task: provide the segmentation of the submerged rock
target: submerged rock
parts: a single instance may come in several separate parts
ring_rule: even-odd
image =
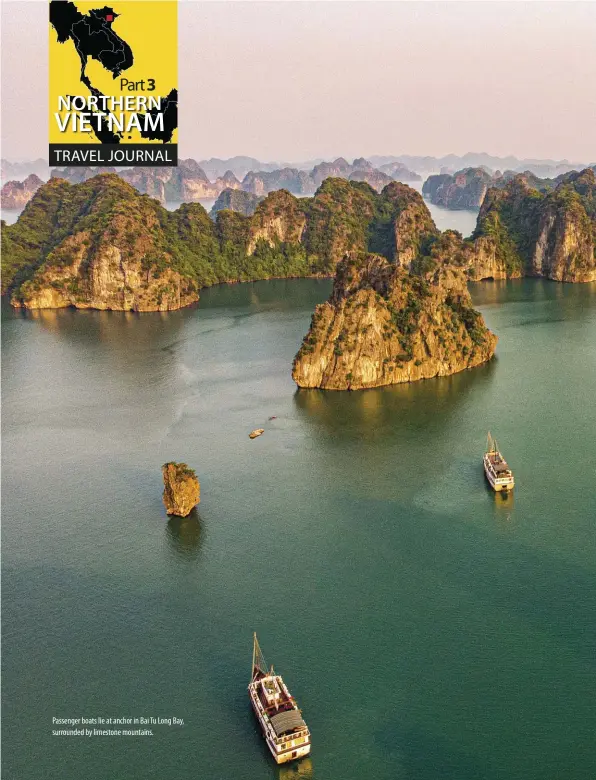
[[[200,485],[194,470],[183,463],[168,462],[162,466],[162,473],[164,482],[163,501],[168,515],[174,515],[186,517],[200,501]]]

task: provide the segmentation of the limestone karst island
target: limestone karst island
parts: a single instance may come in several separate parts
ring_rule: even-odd
[[[162,473],[164,484],[163,501],[167,514],[187,517],[200,501],[200,485],[194,470],[184,463],[169,462],[162,465]]]
[[[73,185],[56,175],[35,191],[15,225],[5,225],[2,232],[3,290],[14,307],[34,310],[67,307],[145,312],[174,310],[199,301],[200,289],[219,283],[295,277],[333,277],[333,291],[328,302],[317,307],[311,327],[295,359],[292,374],[298,386],[353,390],[448,375],[483,363],[493,357],[497,339],[473,307],[466,282],[532,276],[568,282],[595,281],[596,187],[594,168],[570,172],[550,181],[526,174],[495,177],[464,175],[455,177],[452,189],[473,187],[483,197],[474,233],[464,240],[456,230],[439,231],[421,194],[406,184],[391,180],[378,191],[370,184],[378,172],[365,160],[355,160],[353,166],[329,166],[330,172],[344,172],[345,178],[325,177],[312,197],[299,197],[282,188],[261,196],[237,189],[223,189],[210,215],[198,201],[171,211],[114,173],[99,174]],[[423,189],[435,200],[444,189],[443,177],[430,177]],[[185,161],[186,168],[203,179],[195,161]]]

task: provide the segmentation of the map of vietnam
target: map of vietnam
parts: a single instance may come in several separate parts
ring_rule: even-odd
[[[111,26],[117,15],[112,8],[94,9],[84,16],[73,3],[62,0],[53,0],[50,4],[50,21],[57,33],[59,42],[63,43],[72,38],[81,62],[81,81],[91,88],[85,72],[87,63],[89,57],[96,59],[107,70],[112,73],[114,79],[133,65],[134,60],[133,53],[129,45],[115,33]]]
[[[98,75],[101,69],[113,81],[134,65],[147,60],[144,36],[139,42],[138,29],[144,29],[147,15],[146,3],[120,2],[115,4],[118,11],[125,9],[121,14],[109,6],[93,8],[91,3],[78,3],[62,0],[51,0],[49,22],[56,34],[55,43],[74,48],[80,68],[76,77],[89,91],[93,96],[101,100],[112,92],[105,79]],[[169,143],[177,127],[178,94],[175,88],[166,95],[155,99],[161,100],[161,108],[153,108],[146,114],[137,113],[139,124],[136,129],[142,139]],[[86,121],[91,122],[91,131],[102,144],[118,144],[132,138],[110,122],[105,102],[93,108],[96,113]],[[144,83],[137,74],[120,80],[122,89],[122,81],[145,90]],[[119,36],[112,26],[121,15],[124,19],[125,37]],[[157,128],[154,122],[149,128],[146,118],[160,116],[160,123]],[[91,59],[100,64],[100,70],[89,67]],[[156,76],[155,72],[142,71],[141,76]],[[155,87],[155,79],[149,78],[153,85],[149,90]],[[73,88],[71,79],[69,92],[72,96]],[[167,17],[172,18],[168,8]],[[165,3],[154,3],[163,7]],[[130,34],[132,46],[128,42]],[[132,89],[128,85],[128,95]]]

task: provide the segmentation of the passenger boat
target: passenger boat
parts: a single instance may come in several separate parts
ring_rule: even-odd
[[[309,731],[294,698],[292,697],[281,676],[274,672],[273,666],[268,670],[255,633],[253,647],[252,675],[248,690],[252,706],[260,725],[269,750],[278,764],[301,758],[310,753],[311,744]]]
[[[261,428],[253,430],[249,435],[249,439],[253,439],[260,436],[264,433],[264,429],[262,428]]]
[[[512,472],[499,450],[496,441],[489,432],[487,439],[487,449],[484,455],[483,462],[485,475],[494,491],[509,491],[513,489],[514,485],[514,477]]]

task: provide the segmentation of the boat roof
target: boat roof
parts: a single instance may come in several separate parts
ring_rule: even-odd
[[[306,724],[297,709],[289,709],[291,710],[284,711],[270,717],[270,722],[274,729],[277,736],[279,736],[289,731],[301,728],[305,728]]]
[[[502,462],[493,463],[494,470],[498,473],[509,471],[509,467],[506,463],[502,461]]]

